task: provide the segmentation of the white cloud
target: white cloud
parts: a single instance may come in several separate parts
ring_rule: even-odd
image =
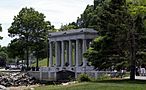
[[[26,5],[29,7],[32,7],[41,12],[45,14],[47,18],[45,18],[53,23],[51,24],[55,24],[56,27],[59,28],[62,22],[64,24],[74,21],[76,21],[77,17],[80,16],[80,15],[84,10],[86,8],[87,4],[92,4],[93,0],[35,0],[35,2],[31,1],[33,2],[29,2],[29,5],[27,5],[28,3],[27,1]],[[58,22],[60,22],[60,24],[56,24],[56,20]]]
[[[46,15],[46,20],[50,21],[53,24],[51,25],[55,25],[56,28],[58,28],[62,25],[60,24],[66,24],[73,21],[76,21],[77,17],[83,12],[87,5],[88,4],[92,4],[93,2],[93,0],[1,0],[0,3],[1,8],[0,9],[1,14],[0,15],[0,23],[1,23],[3,27],[3,31],[0,35],[4,37],[4,38],[1,42],[0,40],[0,45],[5,46],[9,43],[11,39],[8,36],[7,30],[10,26],[13,20],[13,17],[18,14],[19,11],[24,7],[32,7],[36,10],[40,12],[44,13],[45,17]]]
[[[8,30],[6,30],[10,27],[11,23],[13,20],[14,15],[18,15],[17,14],[19,11],[17,9],[7,8],[3,8],[5,7],[1,8],[0,7],[0,12],[2,12],[0,15],[0,24],[2,24],[2,29],[3,29],[1,33],[0,31],[0,36],[4,37],[2,38],[4,39],[0,40],[0,45],[4,46],[8,46],[6,45],[12,40],[9,36],[8,38]]]

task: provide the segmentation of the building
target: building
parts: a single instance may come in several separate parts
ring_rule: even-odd
[[[30,74],[40,79],[41,80],[47,80],[51,81],[60,80],[64,80],[70,78],[75,79],[73,78],[77,78],[79,74],[84,73],[85,73],[89,74],[93,76],[98,76],[95,74],[97,74],[93,67],[94,66],[89,66],[87,61],[86,58],[83,57],[83,52],[84,54],[89,47],[92,40],[98,36],[97,31],[93,30],[94,29],[83,28],[81,29],[77,29],[65,31],[50,33],[49,36],[49,67],[42,67],[41,66],[40,71],[36,71],[30,72]]]

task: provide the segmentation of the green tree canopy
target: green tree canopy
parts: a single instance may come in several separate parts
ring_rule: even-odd
[[[22,40],[21,42],[25,43],[20,45],[23,45],[19,47],[23,47],[25,48],[27,59],[26,57],[27,63],[27,67],[28,65],[28,53],[33,51],[37,52],[41,51],[43,49],[47,47],[42,47],[40,46],[42,46],[42,42],[46,42],[47,41],[48,31],[49,30],[53,27],[49,21],[45,21],[45,17],[46,18],[43,13],[39,13],[39,12],[34,10],[33,8],[29,8],[25,7],[26,8],[22,8],[22,9],[16,17],[15,15],[11,26],[8,30],[10,38],[11,37],[18,37],[20,42],[20,40]],[[37,48],[39,48],[39,49],[39,51],[38,50]],[[41,47],[40,49],[39,46],[40,47]]]
[[[96,18],[94,18],[94,22],[92,19],[90,22],[93,27],[94,28],[98,31],[99,35],[99,37],[94,40],[91,46],[85,55],[88,59],[88,60],[92,62],[92,65],[101,69],[108,68],[114,66],[120,69],[126,65],[126,64],[130,67],[131,71],[131,78],[134,79],[135,67],[136,63],[135,62],[139,60],[139,59],[144,60],[145,56],[146,43],[145,32],[146,34],[145,23],[145,13],[146,9],[144,9],[146,5],[142,5],[134,3],[134,1],[127,1],[128,3],[127,2],[126,4],[126,0],[108,0],[110,1],[105,1],[99,4],[98,5],[94,11],[97,14],[93,14],[92,17],[91,18],[95,17],[93,15],[96,15]],[[89,27],[89,24],[85,26]]]
[[[0,67],[4,67],[6,64],[6,63],[8,60],[7,48],[5,47],[0,47]]]
[[[78,23],[73,22],[65,25],[63,25],[61,26],[60,31],[64,31],[74,29],[78,29],[79,28],[77,24]]]
[[[8,47],[7,45],[8,54],[9,58],[16,58],[16,57],[22,60],[26,59],[25,58],[24,55],[25,57],[25,44],[24,46],[25,42],[22,40],[18,39],[14,39],[10,42],[12,43],[9,43]]]
[[[85,55],[92,63],[95,66],[101,69],[104,69],[109,68],[113,66],[117,67],[117,68],[122,66],[126,64],[127,62],[128,55],[127,51],[126,51],[128,47],[127,43],[128,33],[129,27],[130,29],[129,25],[131,21],[131,18],[127,12],[125,4],[125,2],[116,2],[113,0],[110,2],[104,2],[98,9],[99,12],[97,13],[96,24],[96,29],[99,33],[99,37],[94,40],[91,46],[91,47]]]

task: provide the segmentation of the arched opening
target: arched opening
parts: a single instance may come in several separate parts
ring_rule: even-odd
[[[76,79],[75,78],[75,72],[70,71],[66,70],[62,70],[62,71],[57,72],[57,80],[60,81],[68,81]]]

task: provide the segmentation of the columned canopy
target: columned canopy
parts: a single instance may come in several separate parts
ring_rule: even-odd
[[[87,64],[86,58],[83,57],[83,53],[86,52],[86,51],[89,47],[90,42],[96,37],[97,37],[97,31],[93,30],[94,29],[83,28],[81,29],[77,29],[65,31],[59,32],[50,33],[49,36],[49,67],[73,67],[73,66],[75,67],[86,66]]]

